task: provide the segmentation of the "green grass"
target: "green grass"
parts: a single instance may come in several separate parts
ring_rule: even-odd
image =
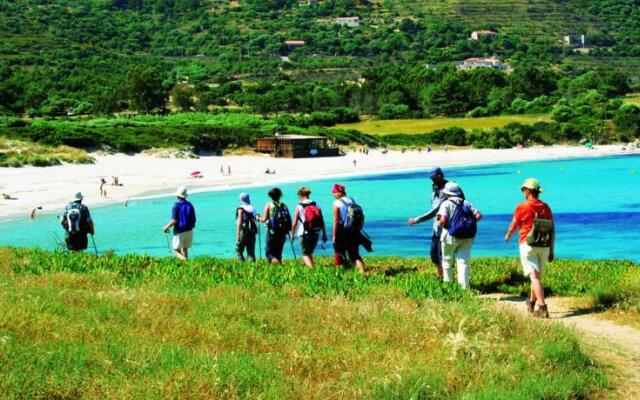
[[[49,146],[17,140],[10,140],[0,136],[0,167],[20,167],[25,165],[42,166],[60,165],[62,162],[80,164],[92,163],[93,159],[83,150],[66,146]]]
[[[381,135],[402,133],[407,134],[428,133],[437,130],[455,127],[460,127],[469,131],[475,129],[490,130],[488,129],[503,127],[511,123],[532,124],[543,121],[550,121],[550,116],[546,115],[509,115],[507,116],[484,117],[478,118],[443,118],[421,119],[385,120],[367,120],[356,123],[336,125],[336,128],[356,130],[366,134],[372,134]]]
[[[626,103],[633,104],[639,107],[640,107],[640,94],[636,93],[628,95],[622,100]]]
[[[185,263],[165,258],[78,255],[0,248],[0,397],[5,398],[279,398],[449,398],[560,399],[597,397],[608,385],[599,366],[590,361],[572,330],[495,309],[491,303],[436,280],[426,259],[375,258],[368,260],[372,271],[366,279],[356,272],[332,269],[329,259],[321,259],[319,268],[309,269],[289,263],[282,267],[257,266],[204,257]],[[566,262],[551,265],[545,280],[556,293],[587,294],[592,283],[613,286],[638,273],[638,265],[622,262]],[[516,276],[517,261],[506,259],[478,259],[473,261],[472,284],[475,289],[511,288],[517,292],[524,281]]]

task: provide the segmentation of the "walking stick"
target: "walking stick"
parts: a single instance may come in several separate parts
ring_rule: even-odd
[[[261,261],[262,259],[262,252],[261,239],[261,235],[260,224],[257,224],[258,229],[258,233],[259,249],[259,257]]]
[[[169,233],[165,231],[165,237],[168,251],[170,258],[172,255],[172,253],[170,244],[168,234]]]
[[[290,243],[291,247],[295,262],[296,260],[297,262],[297,258],[294,245],[293,242],[295,241],[292,239],[291,238]]]
[[[98,252],[94,238],[94,236],[95,235],[91,234],[91,237],[94,249],[96,255],[98,255]]]

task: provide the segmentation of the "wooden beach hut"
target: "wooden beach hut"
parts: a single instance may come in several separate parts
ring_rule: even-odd
[[[257,140],[256,150],[259,152],[268,153],[276,157],[294,158],[317,157],[329,157],[341,155],[339,148],[332,143],[327,137],[321,136],[291,135],[274,135],[276,136],[261,138]]]

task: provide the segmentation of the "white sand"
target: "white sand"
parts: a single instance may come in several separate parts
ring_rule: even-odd
[[[336,158],[302,159],[278,159],[260,155],[244,156],[204,157],[197,159],[165,159],[144,155],[123,155],[97,156],[94,165],[68,165],[45,167],[0,168],[0,192],[9,194],[18,200],[0,200],[0,220],[27,217],[30,210],[41,205],[44,212],[52,212],[61,210],[73,194],[80,190],[85,196],[85,204],[92,206],[118,202],[123,203],[128,199],[155,194],[171,194],[179,185],[188,185],[191,191],[282,182],[298,181],[351,174],[375,173],[426,168],[433,165],[445,166],[470,165],[579,157],[590,157],[625,153],[620,146],[600,146],[596,149],[588,150],[582,147],[554,147],[495,150],[466,150],[434,151],[430,153],[413,151],[404,153],[391,151],[387,154],[372,150],[368,155],[353,153]],[[107,198],[101,198],[99,192],[100,177],[106,177]],[[220,165],[231,166],[231,175],[220,175]],[[201,171],[205,178],[199,179],[189,178],[191,171]],[[123,186],[110,186],[113,175],[118,176]],[[266,168],[275,169],[276,175],[264,174]],[[357,160],[357,168],[352,164]]]

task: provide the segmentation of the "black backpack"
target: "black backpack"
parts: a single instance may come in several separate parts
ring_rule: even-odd
[[[244,234],[256,235],[258,229],[255,217],[253,213],[248,212],[241,207],[236,209],[236,214],[239,210],[243,210],[241,225],[242,230]]]
[[[80,203],[74,202],[67,207],[62,223],[63,227],[71,234],[75,234],[83,232],[86,230],[87,221],[86,220],[86,213],[83,206]]]

